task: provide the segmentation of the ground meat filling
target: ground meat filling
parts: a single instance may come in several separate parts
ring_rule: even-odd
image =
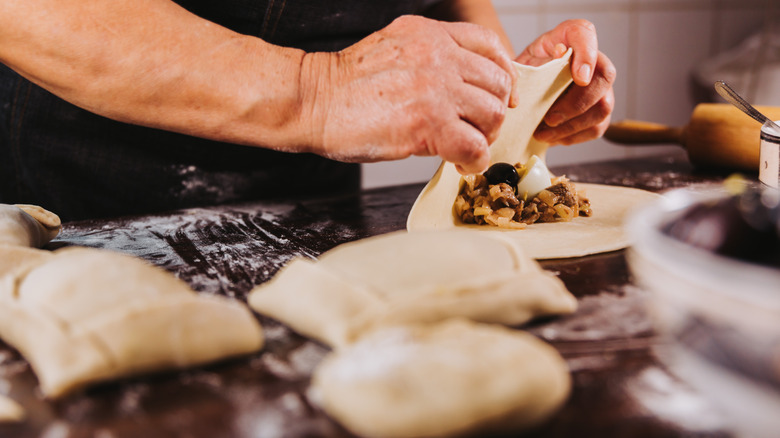
[[[550,186],[540,192],[530,200],[525,195],[516,193],[516,188],[506,183],[490,184],[483,174],[464,176],[464,183],[454,205],[454,212],[463,223],[483,225],[487,224],[499,227],[521,229],[532,223],[569,221],[579,216],[591,216],[592,212],[589,200],[582,194],[577,192],[573,184],[564,177],[553,178]],[[520,168],[519,164],[514,166]]]

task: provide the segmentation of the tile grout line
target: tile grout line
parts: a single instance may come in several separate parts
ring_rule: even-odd
[[[712,11],[710,39],[709,55],[711,56],[719,52],[720,48],[720,25],[723,15],[724,1],[722,0],[714,0],[713,8]]]
[[[629,29],[628,42],[627,48],[629,52],[627,57],[628,61],[627,66],[627,70],[628,90],[633,90],[628,95],[626,99],[626,117],[632,119],[637,117],[638,111],[636,97],[639,84],[637,83],[638,75],[638,58],[639,36],[639,15],[636,7],[639,0],[631,0],[628,6]]]
[[[628,29],[627,60],[627,71],[625,76],[627,83],[627,90],[629,90],[626,97],[626,109],[625,114],[627,119],[636,119],[638,114],[637,102],[638,90],[638,57],[639,35],[639,15],[637,5],[640,0],[631,0],[628,5],[628,15],[629,25]],[[633,148],[625,148],[624,153],[624,157],[631,158],[636,155]]]

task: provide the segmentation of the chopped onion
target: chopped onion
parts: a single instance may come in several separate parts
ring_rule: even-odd
[[[474,216],[484,216],[489,214],[492,213],[492,209],[488,207],[475,207],[474,210]]]

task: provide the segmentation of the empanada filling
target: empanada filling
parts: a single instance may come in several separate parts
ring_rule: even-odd
[[[592,212],[589,200],[582,193],[578,193],[573,183],[564,176],[550,178],[550,185],[537,193],[529,195],[527,191],[520,193],[517,184],[529,170],[521,162],[512,166],[518,176],[513,175],[507,163],[496,163],[483,174],[469,175],[462,177],[461,188],[453,206],[454,214],[465,224],[491,225],[503,228],[521,229],[532,223],[569,221],[579,216],[591,216]]]

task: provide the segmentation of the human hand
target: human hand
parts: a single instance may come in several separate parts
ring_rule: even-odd
[[[568,20],[541,36],[525,49],[515,60],[520,63],[530,65],[541,65],[551,59],[561,57],[570,46],[573,50],[571,67],[574,84],[555,102],[534,134],[535,138],[548,143],[568,145],[598,138],[607,130],[614,105],[614,96],[613,85],[616,75],[615,67],[605,55],[598,51],[596,30],[593,24],[585,20]]]
[[[497,35],[485,28],[467,23],[447,23],[414,16],[405,16],[339,53],[308,53],[303,61],[301,83],[303,98],[311,118],[312,152],[341,161],[364,162],[399,159],[414,155],[436,155],[455,164],[462,173],[480,172],[489,165],[489,144],[496,140],[507,106],[517,106],[517,96],[512,90],[517,74]]]

